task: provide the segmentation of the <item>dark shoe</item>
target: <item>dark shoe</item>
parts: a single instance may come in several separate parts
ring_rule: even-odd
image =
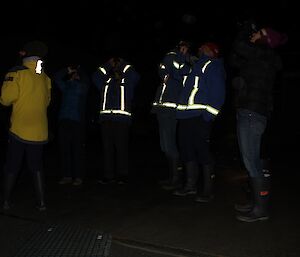
[[[208,196],[198,196],[195,198],[195,202],[204,203],[206,203],[212,201],[214,198],[214,196],[212,195]]]
[[[262,221],[270,219],[268,218],[270,217],[266,214],[265,213],[260,215],[255,214],[255,213],[256,212],[252,211],[244,214],[240,214],[236,216],[237,219],[244,222],[249,222]]]
[[[75,186],[81,186],[83,182],[82,179],[78,178],[77,178],[73,181],[72,185]]]
[[[173,195],[178,196],[182,196],[193,195],[197,194],[197,190],[194,188],[181,188],[183,189],[179,189],[173,192]]]
[[[117,179],[117,184],[120,185],[124,185],[128,184],[128,179],[119,179],[118,181]]]
[[[46,205],[45,204],[41,204],[41,205],[36,206],[37,210],[43,212],[41,211],[46,211]]]
[[[8,201],[4,201],[3,206],[3,210],[10,210],[11,209],[11,205]]]
[[[179,189],[182,185],[178,183],[167,183],[161,186],[162,188],[163,189],[168,191],[175,190]]]
[[[60,185],[71,184],[72,182],[72,178],[70,177],[64,177],[58,182]]]
[[[99,179],[98,182],[99,184],[103,184],[103,185],[115,183],[115,180],[114,179],[110,179],[102,178],[104,179]]]
[[[247,203],[243,204],[235,204],[234,207],[236,211],[243,213],[250,212],[252,210],[253,206],[253,204],[251,203]]]

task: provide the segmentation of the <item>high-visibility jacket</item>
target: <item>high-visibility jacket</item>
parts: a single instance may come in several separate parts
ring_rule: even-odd
[[[161,82],[156,91],[155,99],[154,99],[152,111],[157,113],[158,112],[175,112],[179,95],[182,89],[182,86],[187,75],[191,70],[190,64],[186,62],[187,57],[182,54],[177,50],[173,50],[175,51],[168,52],[160,64],[158,70]]]
[[[179,119],[183,119],[198,116],[202,116],[207,121],[213,120],[219,113],[225,101],[225,87],[226,75],[222,59],[212,59],[204,55],[195,63],[190,74],[187,77],[183,84],[183,88],[180,95],[177,107],[176,117]]]
[[[117,71],[112,71],[111,64],[107,63],[99,67],[97,71],[94,73],[92,78],[94,83],[98,89],[100,93],[100,106],[99,115],[100,121],[107,120],[107,119],[111,120],[130,121],[132,114],[132,103],[134,95],[134,91],[137,84],[140,78],[140,76],[137,72],[132,65],[123,60],[120,65]]]
[[[36,57],[28,57],[23,59],[23,65],[12,68],[6,75],[2,87],[0,100],[1,104],[8,106],[12,105],[12,111],[10,119],[10,133],[14,135],[18,140],[35,143],[43,143],[48,141],[48,131],[47,108],[50,102],[51,94],[51,81],[50,79],[43,70],[42,65],[42,61]]]

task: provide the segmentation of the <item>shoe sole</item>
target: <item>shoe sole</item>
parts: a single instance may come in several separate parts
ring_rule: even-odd
[[[269,219],[269,217],[261,217],[253,219],[244,218],[244,217],[237,216],[236,218],[240,221],[251,223],[251,222],[260,221],[264,221]]]

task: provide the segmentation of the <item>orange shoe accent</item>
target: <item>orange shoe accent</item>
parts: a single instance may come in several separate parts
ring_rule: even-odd
[[[261,191],[260,194],[260,196],[265,196],[269,194],[269,191]]]

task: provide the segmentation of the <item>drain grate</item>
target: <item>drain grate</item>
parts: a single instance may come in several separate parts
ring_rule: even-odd
[[[19,249],[14,257],[105,257],[109,256],[111,244],[111,234],[100,232],[96,230],[88,229],[84,229],[79,227],[67,225],[48,225],[35,232],[23,246]]]

